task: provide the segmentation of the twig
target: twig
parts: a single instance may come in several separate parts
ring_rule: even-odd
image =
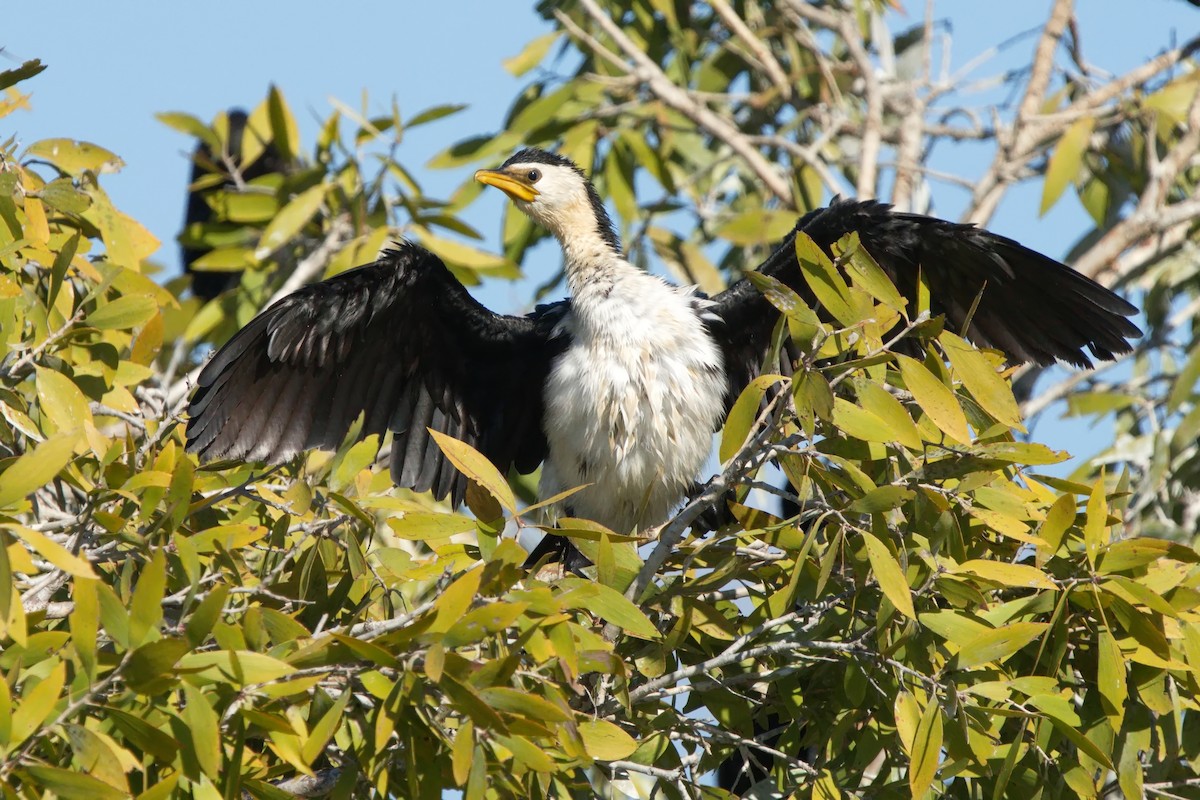
[[[680,112],[728,146],[741,157],[772,194],[787,206],[793,208],[795,204],[790,185],[749,141],[737,127],[694,99],[665,75],[655,62],[624,33],[593,0],[579,0],[579,4],[591,18],[617,45],[623,54],[634,64],[625,69],[640,79],[652,93],[670,107]]]

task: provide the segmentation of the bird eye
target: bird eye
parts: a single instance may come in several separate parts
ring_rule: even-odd
[[[536,169],[531,169],[526,173],[527,180],[531,183],[535,183],[540,179],[541,175],[540,171]]]

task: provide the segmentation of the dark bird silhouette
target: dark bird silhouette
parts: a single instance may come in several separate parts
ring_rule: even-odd
[[[190,276],[193,294],[205,301],[211,300],[239,283],[241,271],[208,271],[194,269],[193,263],[212,249],[208,247],[186,243],[186,237],[193,234],[194,227],[213,221],[214,211],[204,198],[214,190],[228,187],[198,186],[198,182],[209,174],[224,174],[231,168],[239,170],[243,180],[247,182],[272,173],[289,171],[292,166],[279,152],[272,143],[267,143],[262,153],[253,162],[243,165],[243,142],[246,132],[248,116],[242,109],[231,109],[227,115],[229,131],[227,140],[228,164],[203,141],[198,142],[191,157],[192,167],[184,223],[185,233],[180,245],[181,259],[184,271]]]

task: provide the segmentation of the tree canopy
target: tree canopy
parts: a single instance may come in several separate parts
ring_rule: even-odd
[[[248,117],[239,160],[230,158],[230,120],[165,111],[160,121],[207,145],[211,168],[193,184],[213,213],[179,235],[202,254],[192,268],[241,274],[211,303],[153,264],[158,241],[104,191],[122,158],[87,139],[86,121],[57,139],[0,143],[0,734],[0,790],[6,798],[444,797],[728,797],[774,789],[781,797],[1200,797],[1200,556],[1194,548],[1200,492],[1197,223],[1200,218],[1200,78],[1185,42],[1118,76],[1091,67],[1074,35],[1072,2],[1051,0],[1027,70],[1003,76],[1017,99],[1009,107],[975,108],[960,76],[936,66],[949,36],[932,14],[901,31],[885,3],[578,1],[537,6],[556,26],[505,65],[531,79],[496,133],[453,132],[453,105],[367,119],[334,110],[313,142],[302,141],[282,89],[274,87]],[[942,181],[971,187],[964,220],[985,224],[1014,185],[1040,181],[1043,207],[1079,201],[1092,222],[1060,256],[1144,306],[1147,337],[1117,364],[1051,381],[973,346],[924,312],[911,316],[869,254],[850,236],[830,260],[800,237],[797,252],[823,315],[776,281],[756,277],[801,356],[792,377],[764,373],[739,398],[719,439],[719,472],[649,541],[614,534],[584,519],[559,524],[595,562],[594,574],[546,582],[526,573],[521,536],[539,525],[535,476],[504,475],[462,442],[438,440],[472,485],[460,511],[393,486],[377,458],[391,441],[373,436],[281,465],[198,463],[184,451],[182,416],[193,377],[208,353],[269,303],[305,283],[371,261],[390,239],[408,236],[439,255],[465,284],[513,276],[541,233],[512,208],[502,222],[503,254],[489,253],[461,213],[478,195],[468,167],[491,165],[521,144],[550,146],[582,164],[616,212],[632,259],[713,292],[754,267],[801,213],[840,191],[923,212]],[[1067,455],[1030,440],[1026,428],[1061,399],[1073,415],[1115,420],[1115,438],[1068,477],[1050,469]],[[430,197],[396,155],[403,131],[433,123],[459,141],[431,161],[465,175],[450,199]],[[978,141],[994,154],[982,175],[948,176],[928,166],[935,144]],[[43,65],[33,61],[0,74],[0,118],[19,112]],[[729,494],[736,523],[707,534],[690,524]],[[270,148],[281,167],[247,179],[242,173]],[[746,765],[733,786],[706,778],[723,763]]]

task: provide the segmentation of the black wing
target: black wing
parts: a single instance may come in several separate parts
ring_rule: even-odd
[[[461,503],[467,481],[443,455],[426,429],[444,432],[473,446],[505,473],[513,465],[521,472],[532,472],[545,457],[542,392],[553,358],[568,344],[565,336],[555,336],[555,326],[567,309],[566,302],[541,307],[528,317],[498,316],[477,303],[436,256],[415,245],[404,242],[373,263],[298,290],[261,313],[223,346],[202,369],[189,409],[188,448],[204,459],[227,458],[279,462],[309,447],[334,448],[340,444],[357,416],[364,414],[363,436],[393,431],[390,469],[396,484]]]
[[[1055,260],[1031,250],[1010,239],[967,224],[957,224],[922,215],[896,212],[879,201],[836,200],[828,207],[805,214],[779,248],[758,268],[787,284],[815,309],[817,301],[800,274],[794,248],[795,231],[804,231],[830,256],[832,244],[848,233],[857,232],[863,247],[874,257],[915,311],[918,277],[922,272],[929,288],[931,313],[945,315],[949,328],[959,332],[978,296],[979,300],[966,335],[976,343],[1002,350],[1012,362],[1033,362],[1044,365],[1060,360],[1082,367],[1092,366],[1085,349],[1097,358],[1107,360],[1132,349],[1128,339],[1140,336],[1142,331],[1127,318],[1138,309],[1109,290]],[[733,399],[760,368],[777,314],[755,288],[744,279],[715,297],[712,311],[724,321],[713,330],[724,351]]]

